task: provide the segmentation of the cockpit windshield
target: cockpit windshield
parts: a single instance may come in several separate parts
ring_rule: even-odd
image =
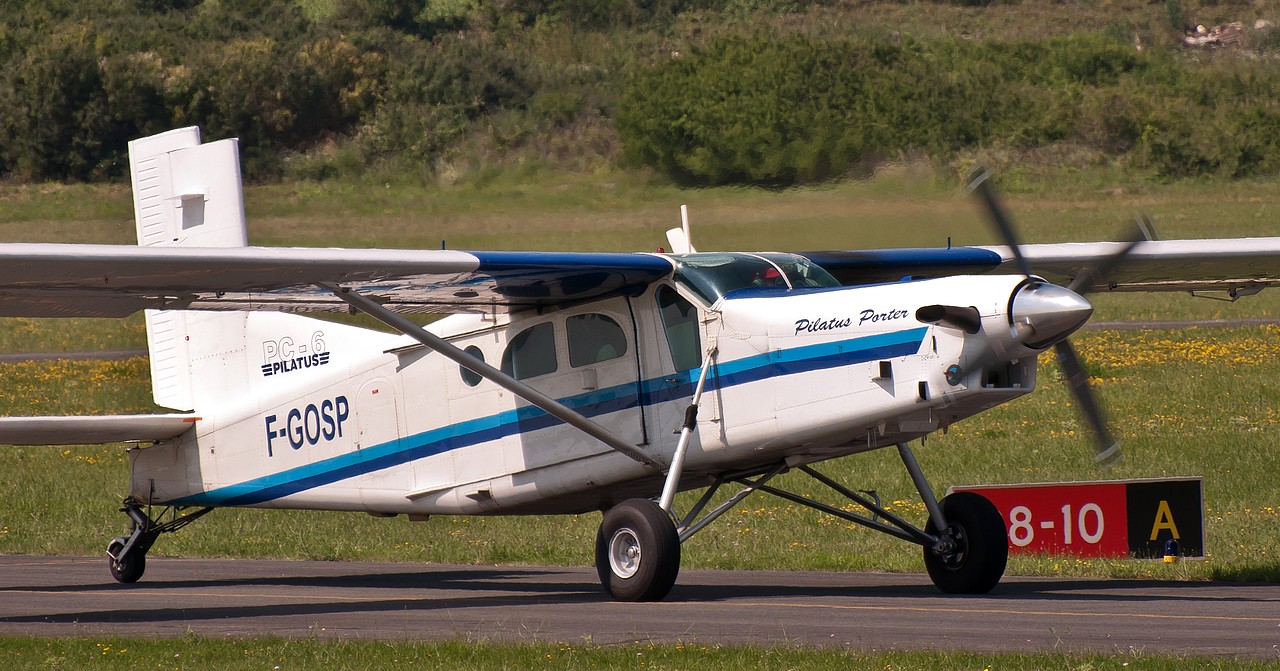
[[[840,286],[838,281],[823,269],[800,256],[783,253],[698,253],[673,257],[677,263],[675,280],[696,294],[709,306],[732,291],[748,288],[771,287],[785,290],[803,288]]]

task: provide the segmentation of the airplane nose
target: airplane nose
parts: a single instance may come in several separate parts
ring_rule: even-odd
[[[1043,349],[1065,338],[1084,324],[1091,316],[1094,308],[1085,298],[1067,288],[1044,282],[1032,282],[1023,285],[1016,291],[1011,302],[1011,320],[1015,326],[1022,324],[1029,326],[1031,331],[1023,344],[1034,349]]]

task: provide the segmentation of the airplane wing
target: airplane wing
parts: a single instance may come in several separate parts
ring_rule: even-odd
[[[0,445],[74,445],[122,442],[155,442],[175,437],[192,428],[198,417],[187,414],[157,414],[147,415],[4,417],[0,417]]]
[[[649,254],[520,252],[239,247],[230,248],[140,247],[120,245],[0,244],[0,316],[121,317],[146,308],[229,310],[344,311],[349,308],[327,287],[340,287],[359,292],[404,313],[434,313],[520,309],[576,302],[636,290],[671,274],[674,265],[667,258]]]
[[[634,291],[673,273],[672,261],[659,255],[631,253],[477,252],[418,250],[235,247],[231,248],[157,247],[23,243],[0,245],[0,316],[121,317],[146,308],[226,310],[343,311],[349,309],[328,287],[344,287],[367,295],[401,313],[441,313],[546,307]],[[1141,291],[1217,290],[1245,294],[1280,283],[1280,238],[1148,241],[1140,243],[1109,276],[1107,285],[1094,284],[1090,290]],[[803,254],[847,284],[865,284],[967,273],[1018,272],[1007,246],[812,252]],[[1114,254],[1124,243],[1023,244],[1022,250],[1034,273],[1064,284]]]
[[[1234,293],[1280,284],[1280,237],[1256,238],[1146,241],[1138,244],[1108,276],[1104,285],[1096,281],[1087,287],[1089,291],[1196,291],[1223,290]],[[1070,243],[1022,245],[1021,249],[1035,273],[1057,283],[1067,283],[1119,251],[1125,243]],[[1000,272],[1018,272],[1009,247],[983,248],[1001,256]]]
[[[1261,238],[1144,241],[1138,244],[1108,276],[1106,285],[1096,281],[1086,288],[1090,291],[1206,291],[1215,290],[1244,295],[1268,286],[1280,285],[1280,237]],[[935,277],[959,273],[1020,273],[1011,250],[1005,245],[938,249],[894,249],[803,253],[808,258],[829,271],[844,284],[861,284],[894,281],[907,277]],[[1093,242],[1089,243],[1021,244],[1021,250],[1033,272],[1059,284],[1068,284],[1077,276],[1095,267],[1121,250],[1125,242]]]

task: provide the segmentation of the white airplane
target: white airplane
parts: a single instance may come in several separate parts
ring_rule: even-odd
[[[983,179],[977,184],[1009,246],[812,253],[695,253],[686,227],[669,234],[675,254],[418,251],[248,247],[235,140],[202,144],[196,127],[137,140],[129,145],[139,245],[0,244],[0,315],[122,317],[145,309],[155,403],[175,413],[133,416],[6,418],[0,421],[0,444],[78,444],[130,441],[131,485],[124,506],[132,531],[108,545],[110,572],[121,583],[140,579],[152,543],[220,506],[360,511],[379,516],[566,514],[602,510],[595,561],[604,589],[617,600],[661,600],[677,580],[682,543],[753,491],[767,492],[919,545],[932,580],[945,593],[986,593],[1001,580],[1007,557],[1006,530],[998,510],[979,495],[959,493],[937,500],[907,443],[1035,389],[1037,354],[1055,346],[1100,442],[1100,459],[1116,453],[1067,337],[1088,320],[1093,307],[1080,295],[1093,290],[1223,290],[1234,298],[1280,282],[1280,238],[1020,246]],[[814,463],[895,445],[928,510],[922,528],[815,470]],[[774,477],[799,470],[867,511],[853,513],[774,486]],[[391,334],[319,320],[295,312],[362,311],[400,333]],[[678,490],[707,490],[684,516],[672,510]],[[405,313],[454,313],[424,328],[405,318]],[[742,489],[714,507],[714,494],[732,482]]]

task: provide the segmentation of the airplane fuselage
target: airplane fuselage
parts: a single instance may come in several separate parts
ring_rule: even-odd
[[[430,331],[566,405],[665,462],[674,451],[678,431],[708,350],[714,351],[683,482],[700,487],[702,475],[781,462],[803,464],[908,441],[1026,393],[1035,386],[1035,351],[996,351],[1010,336],[1009,305],[1023,278],[1004,276],[956,277],[859,287],[743,287],[718,295],[678,278],[648,286],[640,295],[615,297],[542,313],[453,316],[432,324]],[[423,346],[396,336],[291,315],[249,313],[244,344],[226,343],[217,329],[192,329],[191,338],[210,337],[209,351],[243,349],[242,362],[225,352],[216,359],[229,388],[249,380],[255,392],[239,400],[209,388],[196,430],[176,440],[134,451],[133,495],[145,501],[198,505],[329,509],[417,515],[579,512],[604,508],[632,496],[653,496],[661,488],[662,474],[610,448]],[[941,303],[971,306],[982,316],[978,333],[918,320],[918,309]]]

